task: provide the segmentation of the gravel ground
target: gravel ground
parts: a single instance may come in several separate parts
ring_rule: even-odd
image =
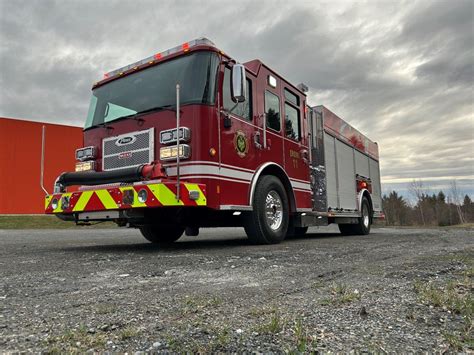
[[[377,228],[368,236],[340,236],[334,228],[311,229],[306,237],[270,246],[252,246],[247,243],[243,229],[202,229],[200,237],[185,237],[170,248],[160,249],[146,242],[137,231],[124,229],[92,230],[0,230],[0,352],[17,351],[51,352],[101,350],[111,351],[192,352],[237,351],[269,352],[349,351],[388,352],[473,350],[472,329],[474,242],[472,229],[399,229]]]

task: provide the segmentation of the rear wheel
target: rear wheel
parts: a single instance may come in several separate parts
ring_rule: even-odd
[[[146,225],[139,228],[141,233],[146,239],[154,244],[163,245],[171,244],[177,240],[181,237],[184,231],[184,227],[174,226],[147,225]]]
[[[272,244],[279,243],[284,240],[288,229],[289,221],[289,207],[288,198],[280,180],[274,176],[266,175],[259,180],[255,189],[255,193],[253,203],[253,211],[248,214],[244,221],[244,227],[247,235],[250,241],[255,244]]]
[[[361,205],[361,217],[358,218],[358,224],[339,224],[339,229],[342,234],[347,235],[366,235],[370,233],[371,223],[371,212],[370,205],[366,197],[363,197]]]

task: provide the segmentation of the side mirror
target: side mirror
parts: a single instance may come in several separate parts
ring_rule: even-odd
[[[237,103],[244,102],[246,99],[246,82],[245,67],[241,64],[236,64],[232,67],[231,84],[231,96],[233,101]]]

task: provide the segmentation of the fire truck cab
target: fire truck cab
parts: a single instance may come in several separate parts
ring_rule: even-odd
[[[144,237],[155,244],[174,243],[182,234],[197,235],[200,227],[243,226],[251,242],[259,244],[277,243],[292,235],[304,235],[308,227],[337,223],[343,234],[368,234],[374,218],[382,218],[378,146],[324,106],[310,106],[307,102],[305,85],[293,85],[257,59],[240,65],[206,38],[199,38],[109,73],[93,86],[90,107],[84,130],[84,146],[76,151],[76,171],[62,173],[56,181],[53,194],[45,196],[46,213],[82,224],[94,221],[113,221],[122,226],[139,228]],[[75,191],[67,191],[72,186],[76,186]]]

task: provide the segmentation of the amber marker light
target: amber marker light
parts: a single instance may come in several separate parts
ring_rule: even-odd
[[[209,153],[211,157],[214,157],[215,156],[217,152],[215,148],[210,148]]]

